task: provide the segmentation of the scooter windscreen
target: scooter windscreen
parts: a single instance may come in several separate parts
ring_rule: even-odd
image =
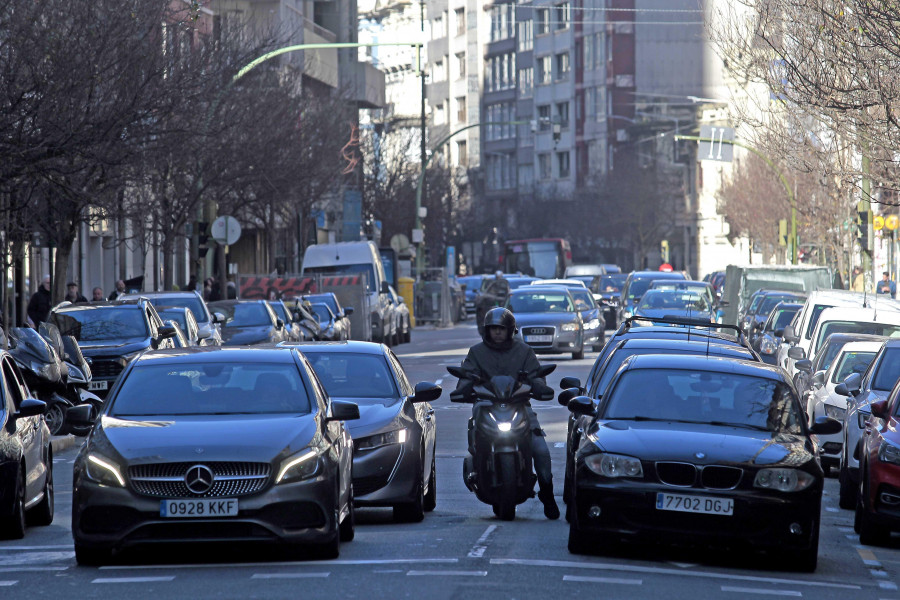
[[[11,328],[9,332],[10,339],[14,341],[15,345],[11,345],[10,352],[22,368],[28,369],[45,379],[54,382],[59,381],[62,376],[60,360],[47,341],[36,331],[30,328],[20,327],[22,328]]]

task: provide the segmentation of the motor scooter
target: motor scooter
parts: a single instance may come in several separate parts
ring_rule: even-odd
[[[472,417],[469,422],[469,456],[464,459],[464,481],[467,487],[481,501],[492,506],[495,515],[502,520],[514,520],[517,505],[535,496],[534,487],[537,479],[532,467],[532,430],[526,405],[532,397],[544,401],[553,399],[553,393],[549,390],[540,398],[536,397],[529,382],[529,373],[521,372],[515,377],[500,375],[485,381],[460,367],[448,366],[448,372],[460,379],[472,379],[475,383],[471,396],[460,390],[450,394],[451,402],[469,402],[472,394],[475,398]],[[532,377],[544,377],[556,368],[556,364],[542,365]]]
[[[8,330],[9,352],[16,362],[30,391],[39,399],[47,403],[47,410],[44,417],[51,435],[62,435],[66,433],[65,416],[67,411],[73,404],[60,393],[65,390],[65,377],[67,373],[67,367],[48,340],[37,331],[27,327],[15,327]]]

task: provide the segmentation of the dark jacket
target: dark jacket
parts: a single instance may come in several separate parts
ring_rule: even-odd
[[[507,375],[516,378],[521,370],[533,375],[540,366],[539,362],[532,348],[523,342],[513,338],[503,348],[494,348],[483,342],[477,344],[470,349],[462,364],[462,368],[466,371],[478,375],[485,380],[497,375]],[[470,379],[460,379],[457,385],[457,389],[469,392],[475,383]],[[539,388],[547,386],[543,378],[530,376],[529,381],[531,386]]]
[[[64,299],[64,300],[75,303],[80,302],[87,302],[87,301],[86,297],[80,294],[77,294],[74,299],[73,299],[71,295],[67,294]]]
[[[42,284],[30,299],[27,309],[28,316],[36,327],[42,322],[47,321],[52,307],[51,296],[50,292],[45,289]]]

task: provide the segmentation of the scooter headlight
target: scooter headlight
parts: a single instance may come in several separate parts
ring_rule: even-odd
[[[499,432],[508,432],[511,430],[512,424],[509,422],[498,422],[497,424]]]
[[[67,365],[68,371],[68,378],[69,382],[76,383],[87,383],[86,377],[79,367],[70,364]]]

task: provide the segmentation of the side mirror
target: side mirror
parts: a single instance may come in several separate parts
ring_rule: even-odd
[[[70,426],[89,427],[93,424],[96,416],[94,413],[93,406],[89,404],[83,404],[68,408],[65,418],[65,423]]]
[[[331,421],[355,420],[360,418],[359,409],[356,403],[344,401],[332,400],[331,405],[331,415],[325,418],[326,422]]]
[[[873,416],[883,419],[887,419],[889,416],[887,408],[887,400],[882,400],[870,404],[870,409]]]
[[[222,313],[214,313],[213,316],[213,322],[216,323],[224,323],[227,321],[227,317]]]
[[[793,346],[788,351],[788,357],[797,361],[805,359],[806,357],[804,350],[798,346]]]
[[[838,433],[842,430],[842,423],[831,417],[821,416],[816,419],[814,424],[810,428],[811,433],[819,435],[830,435]]]
[[[582,393],[581,387],[570,387],[572,388],[565,389],[557,396],[557,400],[561,406],[568,406],[569,402],[578,395]]]
[[[14,416],[17,419],[41,415],[46,413],[47,408],[47,404],[43,401],[33,398],[24,398]],[[86,406],[90,408],[90,404]]]
[[[207,339],[211,337],[211,331],[202,328],[198,328],[198,339],[201,340]]]
[[[783,334],[783,338],[787,341],[791,343],[796,343],[800,338],[796,335],[792,326],[789,325],[784,327]]]
[[[353,314],[354,310],[354,308],[349,306],[348,307],[344,307],[343,314],[348,317]]]
[[[560,385],[560,389],[567,390],[570,388],[582,388],[581,384],[580,379],[576,377],[566,376],[561,379]]]
[[[825,383],[825,370],[820,370],[813,374],[811,379],[811,383],[820,387]]]
[[[846,377],[843,381],[846,387],[850,394],[855,396],[860,392],[861,386],[861,375],[858,373],[852,373]]]
[[[812,364],[811,360],[807,359],[798,360],[795,364],[796,369],[803,372],[810,373],[812,368]],[[795,350],[800,350],[802,353],[802,349],[794,347],[790,349],[788,354],[790,355]]]
[[[777,338],[784,338],[784,332],[785,332],[784,328],[774,329],[773,335]]]
[[[467,378],[466,372],[461,367],[453,366],[447,366],[446,369],[450,374],[460,379]]]
[[[835,393],[842,396],[850,396],[850,392],[847,387],[845,383],[841,382],[836,385],[834,389]]]
[[[284,322],[282,319],[278,318],[277,320],[276,318],[276,328],[279,329],[283,329],[284,327]]]
[[[389,294],[389,283],[386,281],[382,281],[381,286],[381,293],[384,294]]]
[[[431,382],[420,382],[415,385],[415,394],[410,400],[415,403],[424,402],[430,402],[436,400],[441,396],[442,391],[442,387]]]
[[[549,364],[544,364],[539,367],[537,371],[537,377],[545,377],[551,373],[556,369],[557,366],[554,362]]]
[[[578,396],[569,401],[567,406],[570,412],[577,415],[592,416],[596,416],[596,406],[590,398],[586,396]]]
[[[174,327],[168,326],[163,326],[158,328],[158,337],[160,340],[165,339],[172,338],[176,336],[176,331]]]

